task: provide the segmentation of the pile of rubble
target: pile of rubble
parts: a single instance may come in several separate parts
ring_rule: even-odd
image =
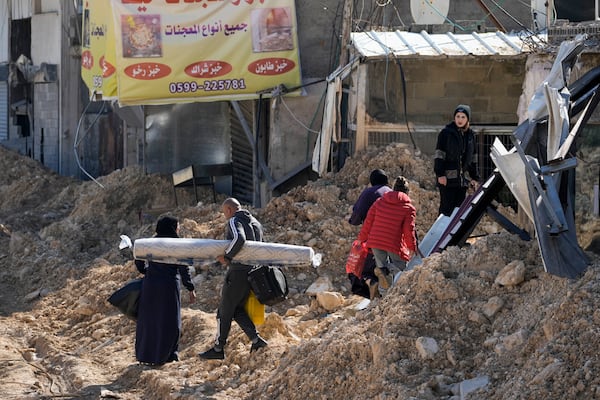
[[[484,216],[468,246],[435,253],[414,269],[405,272],[385,297],[371,301],[352,295],[344,269],[347,254],[359,228],[346,223],[353,203],[367,184],[371,169],[383,168],[391,178],[402,174],[410,181],[410,195],[416,207],[418,237],[423,237],[437,217],[438,198],[430,159],[403,144],[368,150],[348,159],[342,169],[271,200],[264,209],[250,209],[264,225],[267,241],[311,246],[323,256],[320,267],[286,267],[291,292],[288,301],[267,309],[266,322],[258,328],[270,346],[250,355],[247,339],[234,323],[224,361],[201,361],[196,354],[211,344],[216,330],[215,314],[224,273],[217,263],[196,267],[197,302],[182,304],[183,332],[180,344],[180,361],[155,369],[136,364],[134,353],[135,323],[121,316],[105,299],[126,281],[138,276],[130,255],[118,250],[119,236],[125,233],[133,239],[152,236],[157,213],[167,210],[180,219],[182,237],[222,239],[225,220],[209,191],[201,191],[198,205],[175,207],[169,177],[143,174],[138,168],[127,168],[87,183],[60,177],[31,160],[0,148],[0,233],[0,350],[3,397],[9,399],[62,397],[140,399],[272,399],[362,398],[433,399],[472,398],[501,399],[544,398],[594,398],[600,396],[600,364],[596,349],[600,341],[600,313],[596,310],[600,295],[599,258],[594,252],[588,252],[593,262],[583,277],[573,281],[545,274],[536,241],[521,241]],[[577,214],[585,249],[600,234],[596,217],[591,215],[589,194],[580,188],[577,199],[588,206]],[[507,207],[501,211],[515,222],[515,212]]]

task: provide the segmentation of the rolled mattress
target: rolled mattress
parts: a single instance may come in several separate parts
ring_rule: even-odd
[[[167,263],[194,265],[209,261],[215,261],[217,256],[223,255],[230,241],[223,240],[180,238],[147,238],[134,240],[133,252],[135,259],[150,260]],[[244,264],[287,265],[299,265],[312,264],[315,256],[314,250],[310,247],[278,243],[246,241],[243,247],[233,260]]]

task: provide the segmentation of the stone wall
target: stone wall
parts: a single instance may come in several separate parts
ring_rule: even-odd
[[[408,120],[417,125],[439,125],[447,123],[452,117],[453,110],[459,104],[469,104],[472,109],[472,122],[479,124],[508,125],[517,123],[517,108],[525,73],[526,56],[501,57],[452,57],[448,58],[426,57],[401,59],[405,77]],[[401,77],[398,64],[391,62],[383,61],[369,64],[369,97],[367,101],[367,111],[370,116],[384,122],[398,122],[404,120],[404,102]]]

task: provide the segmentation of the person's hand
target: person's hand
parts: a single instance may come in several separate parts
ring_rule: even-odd
[[[228,265],[229,263],[229,262],[225,257],[224,255],[220,255],[218,256],[217,257],[217,261],[222,265]]]
[[[189,292],[189,297],[190,303],[194,303],[195,302],[197,297],[196,294],[195,290],[193,290]]]
[[[472,180],[471,179],[470,184],[473,189],[477,190],[478,186],[479,186],[479,182],[475,181],[477,180]]]
[[[447,184],[447,180],[446,176],[440,176],[437,178],[437,182],[442,186],[446,186]]]

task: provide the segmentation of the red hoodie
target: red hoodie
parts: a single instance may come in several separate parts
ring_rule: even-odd
[[[358,240],[366,242],[367,247],[374,248],[397,254],[406,261],[410,260],[410,255],[409,251],[416,252],[416,239],[414,234],[416,214],[416,210],[407,194],[397,191],[392,191],[386,193],[374,203],[369,210],[365,221],[358,236]]]

